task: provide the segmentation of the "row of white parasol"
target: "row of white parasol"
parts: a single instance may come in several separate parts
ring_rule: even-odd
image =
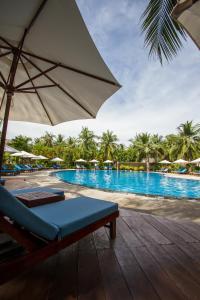
[[[171,162],[167,160],[163,160],[158,163],[163,164],[186,164],[190,163],[195,164],[200,164],[200,158],[190,161],[188,161],[181,159],[179,159],[173,162]]]
[[[21,151],[19,152],[18,152],[11,154],[11,157],[29,158],[32,160],[48,160],[48,158],[42,155],[35,155],[31,153],[29,153],[25,151]],[[64,160],[60,158],[56,157],[50,160],[53,162],[63,162]]]
[[[79,163],[86,163],[89,162],[83,159],[79,159],[74,162]],[[99,163],[99,161],[95,159],[88,161],[91,163]],[[107,160],[102,163],[109,164],[113,163],[114,162],[110,160]]]

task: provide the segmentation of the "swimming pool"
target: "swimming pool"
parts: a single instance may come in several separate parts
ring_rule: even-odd
[[[165,197],[197,199],[200,199],[200,181],[196,180],[177,178],[172,178],[168,177],[163,174],[156,173],[138,172],[127,172],[110,170],[106,171],[100,170],[69,170],[67,171],[59,171],[55,173],[55,176],[61,180],[69,183],[76,184],[94,188],[107,190],[124,192],[137,194],[150,195]]]

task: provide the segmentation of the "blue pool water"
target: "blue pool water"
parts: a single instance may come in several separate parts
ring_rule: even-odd
[[[61,171],[54,173],[59,179],[69,183],[82,185],[84,186],[101,189],[114,191],[118,191],[139,194],[160,196],[163,197],[189,198],[192,199],[200,199],[200,181],[197,180],[173,178],[168,177],[163,174],[156,173],[136,172],[110,171],[92,170],[71,170],[67,171]]]

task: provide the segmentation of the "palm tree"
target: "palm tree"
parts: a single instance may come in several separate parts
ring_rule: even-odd
[[[114,158],[114,154],[116,149],[117,149],[117,143],[116,143],[118,140],[117,136],[111,131],[107,130],[107,131],[103,133],[101,138],[100,139],[100,152],[103,158],[103,160],[112,159]]]
[[[178,156],[187,160],[192,160],[198,153],[200,149],[199,145],[200,137],[200,124],[194,124],[193,121],[187,121],[186,123],[182,123],[177,129],[178,129],[177,144],[176,150],[179,155]]]
[[[146,169],[148,173],[150,169],[150,157],[155,158],[155,162],[163,153],[163,148],[161,143],[163,138],[157,135],[151,135],[147,133],[142,133],[140,134],[136,135],[135,139],[130,140],[135,151],[137,160],[140,160],[145,159],[146,165]]]
[[[43,137],[41,137],[41,139],[44,145],[49,147],[53,147],[54,143],[54,141],[55,135],[48,132],[47,131]]]
[[[62,134],[58,134],[56,137],[55,142],[54,141],[55,145],[64,145],[65,143],[65,138]]]
[[[97,138],[93,131],[90,131],[87,127],[83,127],[81,132],[79,135],[79,140],[80,156],[81,154],[83,158],[87,160],[90,159],[95,156],[97,148],[97,144],[96,143],[95,138]]]
[[[150,0],[146,8],[141,17],[143,21],[142,26],[142,30],[145,34],[145,46],[150,48],[149,51],[149,55],[154,57],[158,57],[162,65],[163,61],[163,57],[168,61],[172,59],[178,52],[181,48],[183,39],[186,39],[186,35],[183,29],[176,21],[172,19],[171,14],[173,9],[177,3],[177,0]]]
[[[77,158],[79,149],[78,148],[78,143],[77,139],[73,137],[69,137],[68,139],[67,137],[66,143],[66,147],[64,153],[65,162],[66,160],[70,166],[72,166],[76,158]]]

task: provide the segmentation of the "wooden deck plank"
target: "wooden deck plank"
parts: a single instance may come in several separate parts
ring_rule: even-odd
[[[117,237],[118,243],[113,243],[114,251],[123,273],[134,300],[139,300],[146,299],[157,300],[161,298],[158,295],[150,282],[143,271],[135,257],[131,251],[123,238],[123,237],[127,235],[123,233],[127,231],[127,229],[124,225],[128,226],[123,222],[118,224],[118,232]],[[122,223],[124,223],[123,228],[120,228]],[[132,243],[129,245],[132,246]],[[108,234],[107,237],[108,240]],[[145,290],[144,288],[145,285]]]
[[[132,251],[143,270],[156,291],[159,295],[161,299],[166,300],[171,300],[186,299],[186,297],[182,294],[181,290],[177,288],[175,284],[163,270],[160,265],[155,259],[149,252],[145,246],[144,247],[137,248],[139,247],[132,248]]]
[[[99,260],[99,264],[101,269],[102,278],[104,283],[104,287],[106,295],[106,300],[110,300],[112,299],[119,300],[123,299],[128,300],[133,298],[130,290],[125,280],[121,269],[116,257],[115,253],[113,249],[114,241],[110,241],[110,248],[107,248],[108,244],[108,237],[104,228],[101,229],[94,233],[94,239],[96,247]],[[105,244],[105,247],[102,245]],[[101,247],[98,246],[101,245]]]
[[[145,215],[144,217],[147,221],[164,235],[172,242],[182,249],[187,255],[196,260],[199,261],[200,257],[200,253],[198,252],[197,251],[194,246],[197,243],[187,243],[180,235],[175,232],[171,230],[165,225],[160,222],[157,218],[151,215]]]
[[[192,236],[200,241],[200,225],[193,222],[180,221],[176,221],[177,225],[181,227],[182,229],[183,230],[188,233],[188,234]]]
[[[95,246],[94,242],[93,235],[89,235],[83,239],[79,242],[78,253],[78,300],[93,300],[95,299],[100,300],[105,300],[105,294],[100,270],[99,263]]]
[[[192,276],[197,283],[200,284],[200,264],[198,264],[192,259],[187,255],[179,248],[175,245],[167,245],[163,246],[166,252],[172,257],[185,269],[186,269],[188,273]]]
[[[140,247],[144,245],[142,241],[138,237],[127,225],[127,224],[123,221],[127,219],[125,218],[129,218],[131,217],[128,217],[124,218],[119,218],[117,222],[117,230],[121,233],[123,234],[123,238],[129,243],[130,247]]]
[[[200,291],[200,286],[191,276],[187,271],[186,269],[167,253],[164,249],[165,246],[162,247],[157,245],[148,243],[147,248],[149,251],[154,257],[160,265],[161,267],[168,275],[174,283],[182,292],[186,297],[187,298],[195,299],[199,299]]]
[[[135,229],[133,231],[137,236],[139,239],[143,241],[143,245],[145,240],[148,241],[158,244],[170,244],[172,243],[169,239],[153,226],[144,219],[141,215],[138,214],[133,217],[125,217],[123,218],[124,220],[128,225],[131,229]]]
[[[192,235],[188,233],[179,226],[178,225],[174,220],[172,220],[165,218],[158,216],[160,217],[156,217],[156,219],[167,227],[172,231],[177,233],[175,234],[178,235],[184,240],[184,241],[188,243],[192,243],[199,242],[199,240],[195,237]]]
[[[36,267],[34,267],[31,271],[26,273],[26,275],[24,275],[25,279],[25,283],[24,287],[20,292],[18,298],[18,299],[23,300],[30,299],[28,300],[33,300],[35,299],[40,300],[47,299],[50,286],[53,280],[54,276],[54,272],[56,268],[57,257],[56,255],[52,257],[51,257]]]
[[[78,277],[77,268],[77,244],[73,244],[75,245],[72,245],[66,249],[61,251],[57,256],[57,260],[56,267],[54,271],[54,277],[48,293],[48,300],[76,300],[78,296],[77,295],[77,275]]]

